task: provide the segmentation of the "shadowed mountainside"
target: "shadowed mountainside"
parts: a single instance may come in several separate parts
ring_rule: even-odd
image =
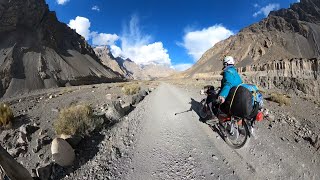
[[[83,38],[65,24],[58,21],[55,13],[49,11],[48,6],[44,0],[0,0],[0,76],[2,80],[0,84],[0,96],[11,96],[20,93],[22,93],[37,89],[56,87],[60,86],[77,85],[118,81],[124,79],[121,75],[102,65],[92,49]]]

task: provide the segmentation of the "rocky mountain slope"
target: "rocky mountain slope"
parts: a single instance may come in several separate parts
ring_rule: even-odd
[[[94,48],[94,50],[97,55],[101,60],[101,62],[105,65],[109,67],[116,72],[117,72],[129,79],[142,80],[151,80],[159,78],[166,77],[171,75],[176,72],[168,66],[156,64],[140,65],[137,64],[133,61],[129,59],[124,59],[120,57],[115,58],[110,51],[108,47],[98,47]]]
[[[310,58],[319,57],[320,51],[319,45],[320,39],[320,0],[301,0],[301,2],[292,4],[290,8],[276,11],[270,13],[269,16],[261,21],[241,30],[238,34],[218,43],[206,52],[194,66],[182,74],[183,77],[191,77],[197,74],[221,70],[222,64],[220,61],[224,55],[231,55],[236,58],[238,67],[243,67],[260,63],[265,63],[271,60],[277,60],[295,58]]]
[[[93,50],[87,43],[84,38],[79,35],[65,24],[59,22],[54,12],[50,12],[47,5],[44,0],[16,0],[12,1],[8,0],[0,0],[0,76],[2,81],[0,84],[0,96],[9,96],[37,89],[48,88],[62,86],[110,82],[122,80],[121,75],[102,65],[100,61],[96,56]]]

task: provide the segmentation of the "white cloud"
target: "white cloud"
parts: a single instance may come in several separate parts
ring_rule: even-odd
[[[252,5],[256,8],[259,8],[260,6],[260,5],[256,3],[257,4]]]
[[[78,16],[74,19],[71,19],[68,25],[71,28],[75,30],[76,30],[76,32],[84,37],[87,41],[91,39],[92,39],[92,44],[97,46],[101,46],[110,45],[108,46],[114,45],[117,40],[119,40],[119,36],[115,34],[100,33],[93,31],[92,33],[90,29],[91,24],[89,19],[85,17],[82,17]]]
[[[184,71],[190,68],[193,64],[189,63],[184,63],[180,64],[177,64],[170,67],[178,71]]]
[[[257,17],[258,15],[262,14],[267,17],[271,11],[277,10],[280,9],[280,4],[274,3],[272,4],[268,4],[267,6],[263,7],[258,11],[253,14],[253,17]]]
[[[90,21],[88,21],[90,20],[84,17],[77,16],[75,19],[70,20],[69,24],[68,25],[70,28],[75,29],[77,33],[81,35],[87,40],[91,39],[90,38],[90,29],[89,29],[91,25]]]
[[[119,36],[115,34],[110,34],[102,33],[92,32],[91,35],[92,39],[92,43],[93,45],[102,46],[107,45],[111,46],[109,45],[114,45],[115,43],[119,38]]]
[[[137,16],[132,16],[129,25],[125,26],[121,37],[116,34],[112,34],[93,32],[90,31],[90,20],[84,17],[77,16],[75,19],[70,20],[68,25],[73,29],[75,29],[77,33],[83,36],[87,41],[92,39],[92,44],[98,46],[102,46],[109,45],[112,53],[116,57],[120,57],[129,58],[138,64],[149,64],[153,63],[160,64],[166,64],[171,65],[171,60],[168,53],[167,49],[165,49],[162,42],[153,42],[151,36],[147,34],[143,34],[139,26],[139,20]],[[119,39],[121,42],[121,47],[117,47],[116,43]]]
[[[111,46],[111,51],[115,57],[121,56],[125,58],[129,58],[138,64],[148,64],[152,63],[161,64],[171,64],[171,60],[168,53],[167,49],[165,49],[162,42],[152,42],[152,37],[147,34],[143,34],[140,28],[139,24],[139,20],[137,16],[132,16],[131,21],[130,19],[129,25],[124,26],[123,34],[122,34],[120,39],[121,41],[121,48],[116,46]]]
[[[112,55],[115,57],[117,57],[121,56],[122,51],[120,47],[119,49],[119,47],[115,45],[111,45],[110,47]]]
[[[234,34],[231,30],[226,29],[224,26],[220,25],[215,25],[201,30],[200,30],[188,32],[184,35],[183,41],[184,42],[180,44],[188,51],[188,53],[195,61],[199,59],[208,49],[212,47],[218,42],[225,39]]]
[[[70,1],[71,0],[56,0],[56,1],[59,5],[63,5]]]
[[[163,46],[162,42],[156,42],[150,44],[140,45],[126,46],[122,46],[122,56],[129,58],[138,64],[148,64],[152,63],[161,64],[171,64],[171,59],[170,61],[169,55],[167,51]]]
[[[91,8],[91,9],[95,11],[98,11],[99,13],[100,9],[97,5],[96,5]]]

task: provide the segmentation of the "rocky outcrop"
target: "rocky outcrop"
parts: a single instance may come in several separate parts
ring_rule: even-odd
[[[242,75],[245,79],[245,83],[253,83],[268,89],[279,88],[286,91],[298,94],[304,94],[310,96],[320,97],[320,59],[314,58],[311,59],[295,58],[293,59],[287,59],[276,61],[272,61],[265,63],[258,64],[241,68],[238,68],[238,70]]]
[[[107,66],[111,68],[114,71],[119,73],[124,76],[128,79],[143,80],[151,80],[159,78],[167,77],[175,73],[175,70],[166,65],[159,64],[155,64],[141,65],[137,64],[133,61],[129,59],[124,59],[120,57],[115,58],[110,51],[108,47],[96,47],[94,50],[99,58],[100,58],[102,63]]]
[[[117,72],[123,76],[130,79],[132,78],[123,67],[121,67],[110,51],[108,47],[95,47],[94,50],[96,54],[101,61],[105,66],[110,67],[113,71]]]
[[[117,81],[122,80],[122,76],[108,68],[102,65],[92,49],[83,38],[65,24],[58,21],[54,12],[50,12],[47,5],[44,0],[0,0],[0,76],[2,81],[0,84],[0,96],[9,96],[37,89],[61,86],[76,85]]]
[[[282,9],[278,11],[271,12],[268,17],[259,22],[241,30],[238,34],[216,44],[215,46],[208,50],[194,66],[180,75],[182,77],[193,77],[198,74],[221,70],[222,66],[221,59],[226,55],[230,55],[236,58],[238,67],[243,67],[254,64],[263,63],[270,61],[282,59],[301,58],[312,58],[319,57],[320,53],[320,0],[301,0],[301,2],[292,4],[289,9]]]

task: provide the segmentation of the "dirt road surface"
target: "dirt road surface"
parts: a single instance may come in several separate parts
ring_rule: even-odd
[[[268,128],[268,122],[263,122],[257,125],[255,129],[255,135],[242,149],[236,150],[231,149],[209,126],[199,121],[199,118],[196,112],[197,105],[201,97],[171,85],[162,83],[151,95],[147,97],[146,103],[142,103],[141,107],[137,107],[135,111],[139,111],[139,108],[143,108],[140,125],[141,129],[138,135],[130,165],[127,165],[127,172],[123,172],[121,179],[133,179],[137,180],[156,179],[320,179],[319,164],[319,151],[313,149],[305,143],[298,143],[287,134],[285,124],[282,132],[275,128]],[[176,115],[174,113],[184,112]]]

